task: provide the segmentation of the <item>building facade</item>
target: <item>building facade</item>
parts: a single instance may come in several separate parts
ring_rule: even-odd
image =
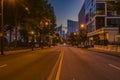
[[[59,27],[56,27],[57,34],[58,32],[62,38],[65,39],[66,39],[66,34],[64,29],[65,27],[64,28],[61,24]]]
[[[78,20],[79,28],[80,30],[81,24],[85,24],[85,2],[84,2],[80,11],[78,15]]]
[[[119,29],[118,29],[120,26],[120,14],[118,14],[116,10],[112,10],[110,9],[108,4],[110,3],[106,2],[106,0],[85,0],[85,22],[87,29],[87,34],[89,41],[90,44],[94,44],[95,42],[97,44],[102,42],[103,41],[105,45],[105,40],[109,42],[113,42],[118,41],[118,38],[116,37],[119,33],[118,34],[119,30],[118,32]],[[112,0],[108,1],[111,2],[116,3],[117,0]]]
[[[78,22],[79,21],[67,20],[67,33],[68,37],[72,32],[74,32],[78,33],[79,29]]]

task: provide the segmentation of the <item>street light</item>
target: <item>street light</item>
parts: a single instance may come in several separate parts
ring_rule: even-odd
[[[73,32],[74,36],[77,35],[75,31],[74,34]]]
[[[80,34],[83,36],[81,36],[83,40],[82,39],[82,43],[84,46],[87,45],[87,41],[86,38],[87,40],[87,35],[85,23],[81,23],[80,26]]]
[[[0,37],[1,41],[0,39],[1,43],[1,47],[0,45],[1,49],[1,55],[4,55],[4,17],[3,19],[4,15],[4,0],[1,0],[1,22],[0,35],[1,39]],[[10,0],[13,1],[15,0]]]
[[[53,42],[52,39],[52,35],[51,37],[50,32],[48,31],[49,40],[48,39],[49,43],[48,41],[49,48],[52,44]],[[51,24],[49,18],[47,22],[45,22],[46,27],[47,27],[49,28],[47,29],[50,30],[50,26]]]
[[[48,26],[50,24],[47,22],[45,22],[45,25]]]
[[[26,10],[29,15],[30,13],[30,11],[28,7],[26,6],[25,5],[25,10]]]
[[[1,55],[4,55],[4,23],[3,20],[4,22],[3,17],[3,7],[4,9],[3,4],[3,0],[1,0],[1,30],[0,34],[1,40],[0,39],[1,43]]]
[[[26,9],[24,10],[29,11],[29,8],[27,7],[24,8]]]
[[[31,34],[34,35],[34,31],[31,31]]]
[[[80,27],[83,28],[86,26],[83,24],[81,24]]]
[[[32,45],[32,50],[33,52],[34,44],[34,31],[31,31],[32,39],[31,43]]]

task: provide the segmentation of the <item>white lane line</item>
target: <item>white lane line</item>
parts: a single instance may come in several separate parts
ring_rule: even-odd
[[[118,67],[112,64],[108,64],[109,66],[114,68],[118,70],[120,70],[120,67]]]
[[[4,64],[0,66],[0,68],[6,67],[7,65],[8,64]]]

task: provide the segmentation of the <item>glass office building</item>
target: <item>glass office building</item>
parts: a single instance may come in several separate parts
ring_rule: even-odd
[[[94,42],[91,43],[95,43],[95,41],[100,40],[98,41],[103,40],[108,40],[110,42],[117,40],[115,37],[116,34],[117,36],[118,32],[118,26],[120,26],[120,14],[117,13],[115,9],[114,11],[109,8],[108,4],[109,3],[105,1],[107,0],[85,0],[85,21],[87,29],[87,36],[89,37],[89,41],[91,38]],[[113,2],[113,3],[117,1],[118,0],[112,0],[109,2]]]
[[[78,21],[68,20],[67,21],[67,29],[68,31],[67,32],[69,36],[72,32],[78,33],[79,28],[78,23]]]

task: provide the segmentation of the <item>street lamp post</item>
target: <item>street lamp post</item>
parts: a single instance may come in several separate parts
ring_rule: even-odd
[[[85,45],[85,39],[84,38],[85,37],[85,25],[83,23],[80,24],[80,32],[83,36],[81,36],[83,40],[82,41],[82,45]],[[83,37],[84,36],[84,37]]]
[[[1,40],[1,55],[4,55],[4,28],[3,15],[3,0],[1,0],[1,31],[0,35],[1,39],[0,42]]]
[[[34,44],[34,31],[31,31],[32,38],[31,42],[32,46],[32,50],[33,52]]]
[[[50,48],[53,42],[52,41],[52,35],[51,37],[50,32],[48,32],[49,39],[48,41],[48,45]],[[46,28],[47,26],[49,31],[50,30],[50,26],[51,24],[49,19],[48,22],[45,22]]]
[[[32,50],[33,52],[34,44],[34,31],[31,32],[32,38],[31,42],[32,46]]]

